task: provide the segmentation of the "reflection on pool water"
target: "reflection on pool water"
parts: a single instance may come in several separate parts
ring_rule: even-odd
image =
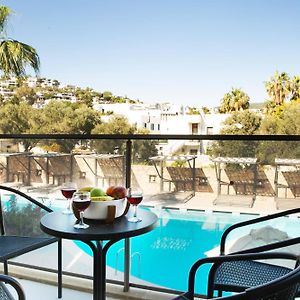
[[[183,291],[187,289],[187,274],[192,264],[198,259],[206,256],[205,253],[219,245],[222,232],[229,226],[235,223],[257,217],[257,215],[245,215],[247,214],[236,215],[229,213],[207,213],[199,211],[192,211],[168,209],[150,209],[159,216],[159,226],[151,232],[131,239],[131,275],[135,276],[152,284]],[[124,243],[121,241],[112,246],[108,253],[107,263],[111,268],[116,268],[116,259],[118,255],[118,270],[123,271],[123,252]],[[272,222],[266,223],[282,230],[288,231],[290,236],[295,236],[297,232],[296,227],[292,224],[299,223],[298,218],[282,218],[282,221]],[[234,239],[249,232],[249,229],[245,229],[232,236],[229,239]],[[86,245],[77,242],[78,246],[90,255],[92,255],[90,250]],[[201,270],[198,276],[206,276],[208,265]],[[206,287],[202,287],[196,291],[200,293],[206,293]]]

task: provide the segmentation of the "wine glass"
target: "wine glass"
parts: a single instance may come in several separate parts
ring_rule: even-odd
[[[85,191],[83,192],[75,192],[72,199],[73,205],[73,207],[79,211],[80,215],[80,221],[74,225],[74,228],[81,229],[85,229],[89,227],[89,225],[84,223],[83,217],[85,209],[89,206],[91,202],[90,193]]]
[[[72,210],[71,209],[71,200],[74,193],[76,192],[77,188],[77,187],[76,183],[72,182],[67,182],[62,185],[61,190],[62,195],[68,200],[68,207],[61,213],[66,214],[73,214]]]
[[[126,195],[127,200],[133,207],[134,212],[133,217],[129,218],[128,219],[129,222],[135,222],[133,223],[140,222],[142,219],[138,217],[137,216],[137,208],[138,204],[142,201],[143,197],[143,194],[141,190],[137,189],[128,188],[127,191],[127,197]]]

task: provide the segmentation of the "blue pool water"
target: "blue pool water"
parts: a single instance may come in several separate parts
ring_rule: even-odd
[[[151,232],[131,239],[131,253],[137,253],[132,256],[131,275],[135,276],[152,284],[178,290],[186,290],[187,286],[187,274],[192,264],[198,259],[202,257],[206,257],[205,252],[210,250],[218,246],[223,231],[231,224],[256,217],[253,215],[234,215],[230,213],[209,213],[193,211],[181,211],[169,209],[155,211],[159,217],[159,226]],[[123,271],[123,255],[122,249],[124,246],[122,240],[111,247],[108,254],[107,263],[111,268],[116,268],[116,256],[119,251],[118,271]],[[271,225],[285,231],[289,227],[284,219],[282,223],[278,222]],[[86,252],[92,256],[89,247],[77,241],[77,245]],[[197,289],[197,293],[206,293],[205,287]],[[207,269],[203,268],[199,275],[200,277],[207,273]],[[300,223],[297,219],[292,219],[288,221]],[[248,228],[244,233],[248,233]],[[241,231],[239,235],[244,234]]]

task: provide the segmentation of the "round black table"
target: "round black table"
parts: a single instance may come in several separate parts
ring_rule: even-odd
[[[40,222],[41,229],[46,233],[53,236],[66,239],[77,240],[84,242],[92,249],[93,255],[93,300],[102,300],[106,299],[106,255],[110,246],[122,239],[137,236],[148,232],[154,229],[158,219],[156,215],[150,211],[146,210],[139,210],[139,217],[141,217],[142,221],[137,223],[129,223],[126,216],[120,217],[110,224],[105,224],[99,221],[87,220],[85,221],[91,226],[86,229],[75,229],[73,226],[76,220],[76,218],[72,215],[67,215],[60,212],[53,212],[43,216]],[[103,246],[101,242],[108,239],[108,242]]]

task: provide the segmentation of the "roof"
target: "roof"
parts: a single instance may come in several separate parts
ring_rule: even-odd
[[[257,160],[257,158],[245,157],[217,157],[212,159],[213,162],[222,163],[228,163],[245,164],[256,164]]]
[[[110,159],[124,157],[123,155],[117,154],[76,154],[76,157],[87,158],[104,159]]]
[[[280,165],[299,165],[300,167],[300,159],[287,159],[279,158],[275,158],[275,164]]]
[[[151,157],[148,159],[155,161],[176,161],[180,160],[181,161],[190,161],[188,160],[196,159],[196,156],[194,155],[178,155],[174,156],[163,155],[159,156]]]

